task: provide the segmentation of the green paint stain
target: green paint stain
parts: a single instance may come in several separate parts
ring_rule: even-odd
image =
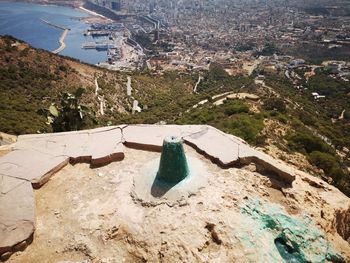
[[[333,262],[345,262],[341,255],[335,251],[331,243],[328,242],[324,233],[315,226],[312,220],[308,217],[298,218],[288,215],[283,208],[277,205],[266,203],[255,200],[249,202],[243,207],[241,211],[243,215],[248,216],[247,222],[250,222],[250,231],[248,237],[253,238],[265,237],[265,242],[270,239],[272,246],[267,245],[266,247],[270,250],[265,252],[275,261],[279,256],[287,263],[299,263],[304,262],[321,263],[330,261]]]

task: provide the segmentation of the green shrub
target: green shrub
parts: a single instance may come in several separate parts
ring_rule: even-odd
[[[315,124],[316,122],[314,117],[310,115],[311,114],[305,112],[301,112],[298,117],[299,117],[300,121],[304,124],[310,126],[316,125]]]
[[[332,184],[339,188],[341,191],[348,195],[350,195],[350,180],[349,175],[346,174],[342,169],[336,157],[326,153],[316,151],[309,154],[309,158],[310,162],[319,168],[320,168],[325,172],[326,176],[328,176],[332,178]]]
[[[216,63],[211,63],[209,70],[208,76],[208,80],[209,79],[213,81],[219,81],[229,77],[229,75],[220,64]]]
[[[63,93],[60,99],[60,105],[55,105],[53,102],[47,110],[43,109],[38,112],[47,118],[47,124],[51,126],[54,132],[59,132],[80,130],[83,128],[87,128],[90,124],[95,122],[94,113],[90,108],[80,103],[82,96],[85,91],[86,90],[82,88],[78,88],[74,93],[69,93],[67,92]]]
[[[242,114],[232,118],[224,120],[221,125],[220,124],[218,128],[223,130],[227,132],[242,138],[248,142],[254,144],[256,144],[257,137],[259,133],[260,133],[264,126],[263,123],[263,119],[258,116],[253,116],[246,114]]]
[[[335,152],[333,148],[327,144],[321,139],[311,134],[297,131],[296,133],[290,134],[287,137],[288,144],[291,149],[296,151],[310,153],[316,151],[323,152],[331,154],[334,154]]]
[[[243,113],[248,113],[249,111],[249,106],[242,102],[243,101],[235,100],[226,100],[223,105],[223,110],[225,114],[225,115],[230,116],[234,114]]]
[[[277,119],[279,121],[284,124],[287,124],[288,122],[288,116],[287,116],[283,114],[278,114]]]
[[[311,163],[319,168],[323,169],[326,174],[329,174],[330,172],[334,173],[337,168],[339,168],[339,165],[336,158],[328,153],[327,153],[316,151],[309,153],[309,159]]]
[[[66,72],[68,71],[68,67],[64,65],[61,65],[57,68],[61,71]]]
[[[268,98],[268,99],[264,101],[264,109],[267,110],[277,111],[283,113],[285,113],[287,110],[284,100],[280,98]]]

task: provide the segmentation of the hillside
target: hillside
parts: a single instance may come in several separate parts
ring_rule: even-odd
[[[252,75],[243,75],[231,76],[217,64],[212,64],[209,71],[167,72],[163,73],[151,72],[133,72],[127,73],[113,72],[81,63],[75,60],[58,56],[42,50],[36,50],[24,43],[8,37],[0,39],[0,131],[12,134],[21,134],[52,131],[45,118],[37,112],[46,109],[53,103],[59,104],[63,92],[72,92],[79,87],[86,89],[81,102],[95,111],[97,123],[86,123],[83,128],[129,123],[208,124],[244,139],[252,145],[305,171],[309,172],[330,182],[348,195],[350,195],[349,165],[350,125],[350,106],[349,102],[350,84],[336,76],[325,66],[317,69],[310,75],[307,66],[292,71],[299,76],[298,83],[292,77],[288,79],[283,71],[277,70],[261,63]],[[327,95],[326,100],[315,100],[313,92]],[[136,114],[132,114],[135,99],[139,102]],[[128,77],[130,77],[131,94],[128,94]],[[295,85],[306,87],[300,91]],[[257,75],[264,75],[262,79]]]

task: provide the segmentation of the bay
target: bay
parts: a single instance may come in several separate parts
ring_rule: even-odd
[[[91,37],[83,35],[84,31],[90,26],[79,19],[90,15],[78,9],[67,7],[51,5],[42,5],[26,3],[0,2],[0,35],[10,35],[24,41],[28,42],[31,46],[51,51],[56,49],[59,45],[58,41],[62,33],[62,30],[48,25],[40,20],[43,19],[63,27],[71,29],[65,39],[66,47],[60,54],[78,59],[85,63],[96,64],[107,60],[107,56],[106,52],[93,50],[85,50],[81,48],[82,43],[86,42],[93,41]]]

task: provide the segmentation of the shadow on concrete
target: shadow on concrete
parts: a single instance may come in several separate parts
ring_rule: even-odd
[[[159,177],[157,172],[157,176],[155,178],[151,188],[151,194],[153,197],[160,198],[162,197],[175,186],[180,182],[174,183],[169,183],[165,182],[160,178]]]

